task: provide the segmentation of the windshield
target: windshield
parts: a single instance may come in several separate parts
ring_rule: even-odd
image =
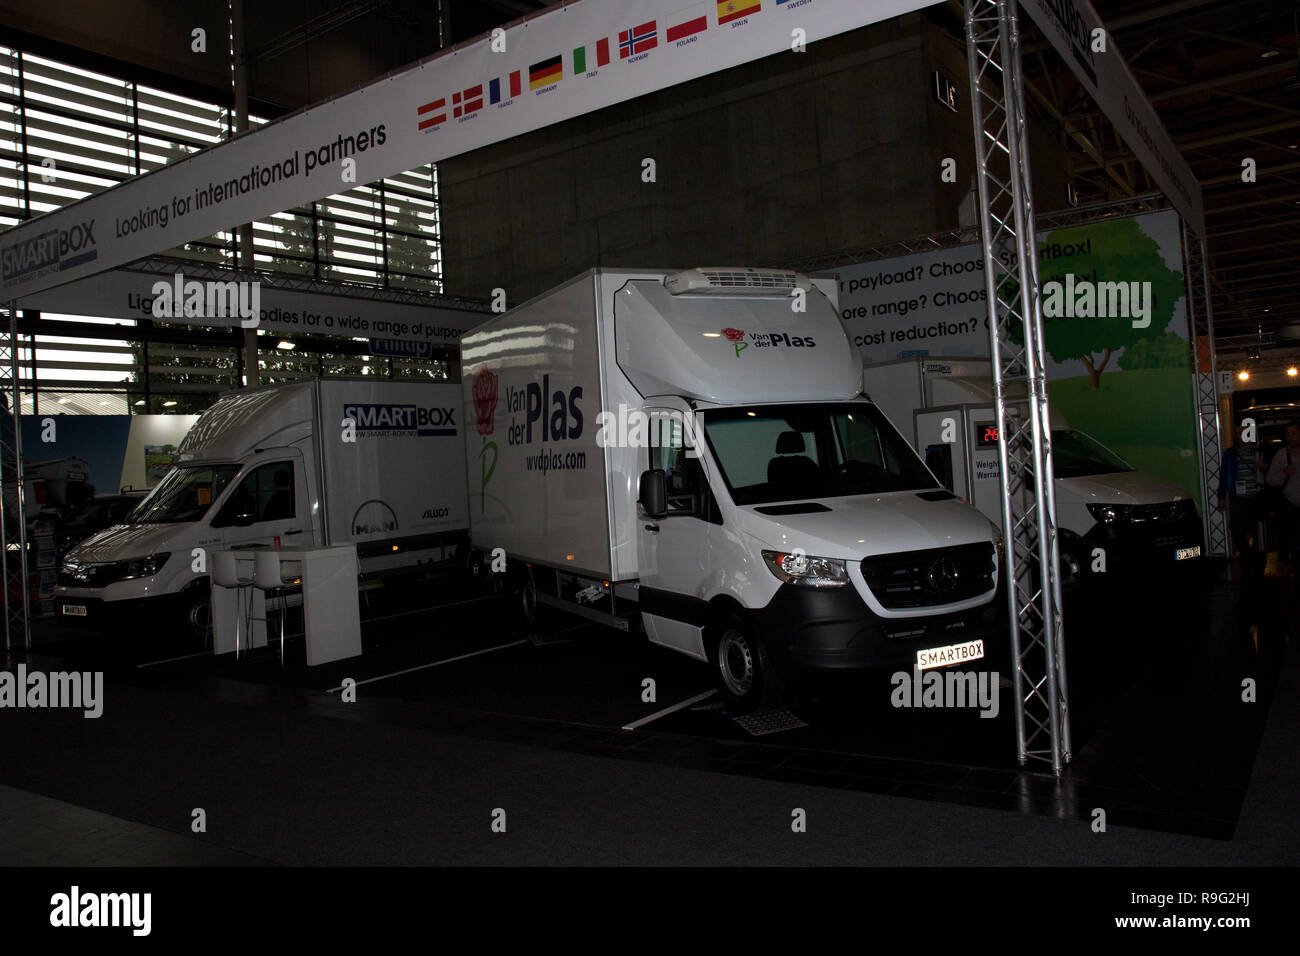
[[[226,486],[241,469],[237,464],[183,466],[174,468],[167,474],[149,496],[126,517],[126,523],[135,524],[189,522],[201,519]]]
[[[1070,429],[1052,430],[1052,465],[1055,478],[1070,478],[1133,471],[1132,467],[1117,455],[1084,433]]]
[[[705,437],[736,505],[745,505],[939,487],[934,478],[876,407],[868,403],[757,406],[704,411]]]

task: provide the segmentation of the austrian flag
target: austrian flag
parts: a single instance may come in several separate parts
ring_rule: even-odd
[[[418,129],[423,130],[440,124],[446,121],[447,117],[446,108],[446,97],[421,105],[418,109],[418,116],[421,117],[418,124]]]
[[[619,37],[620,57],[624,59],[651,50],[657,46],[657,38],[656,21],[652,20],[629,30],[620,31]]]

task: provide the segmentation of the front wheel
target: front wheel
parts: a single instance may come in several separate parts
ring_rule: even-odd
[[[780,703],[785,695],[783,683],[772,666],[768,655],[760,639],[737,619],[728,617],[718,628],[713,659],[719,690],[730,705],[744,712],[766,706],[774,706]]]
[[[179,601],[179,617],[181,626],[187,635],[199,643],[205,650],[211,648],[212,634],[210,588],[205,584],[190,587],[181,593]]]

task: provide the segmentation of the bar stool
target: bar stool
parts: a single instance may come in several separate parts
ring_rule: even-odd
[[[285,630],[288,603],[285,588],[294,581],[294,576],[285,577],[280,560],[280,553],[273,549],[262,549],[257,551],[255,557],[253,582],[255,587],[266,593],[268,608],[272,592],[279,592],[280,604],[279,615],[281,664],[284,664]]]
[[[236,656],[240,657],[240,619],[244,618],[245,640],[251,646],[252,587],[254,583],[254,575],[242,576],[239,571],[239,564],[233,551],[216,551],[213,556],[212,575],[214,584],[221,587],[237,589],[236,600],[235,634]],[[243,607],[245,594],[247,594],[247,611]]]

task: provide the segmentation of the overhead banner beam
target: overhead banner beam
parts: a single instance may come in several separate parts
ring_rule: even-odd
[[[1206,235],[1201,187],[1158,117],[1156,111],[1134,77],[1089,0],[1020,0],[1020,3],[1111,122],[1131,150],[1191,228],[1202,238]]]
[[[572,0],[321,104],[316,105],[0,234],[0,299],[11,301],[176,247],[188,242],[429,163],[441,160],[687,81],[928,6],[933,0],[733,0],[691,3],[687,0]]]

